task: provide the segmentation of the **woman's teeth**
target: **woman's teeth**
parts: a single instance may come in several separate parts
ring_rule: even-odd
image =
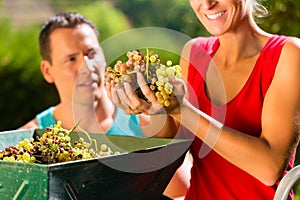
[[[209,19],[214,20],[222,16],[223,14],[224,16],[225,11],[220,12],[215,14],[208,14],[206,15]]]

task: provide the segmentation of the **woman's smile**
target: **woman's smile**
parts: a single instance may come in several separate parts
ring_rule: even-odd
[[[221,17],[227,12],[225,11],[220,11],[222,12],[218,12],[213,14],[205,14],[208,19],[212,20],[216,20]]]

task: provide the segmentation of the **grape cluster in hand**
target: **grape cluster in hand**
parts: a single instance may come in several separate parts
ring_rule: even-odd
[[[72,147],[71,140],[69,135],[72,130],[67,130],[62,128],[60,120],[57,124],[46,129],[48,131],[39,137],[35,140],[33,138],[25,139],[17,144],[16,146],[7,146],[4,150],[0,150],[0,160],[16,162],[37,163],[46,164],[50,164],[70,161],[86,159],[98,157],[109,156],[109,155],[118,154],[118,152],[112,152],[112,150],[103,143],[101,146],[101,151],[97,152],[90,148],[92,140],[88,135],[90,142],[85,142],[83,138],[79,138]],[[102,148],[103,144],[106,148]]]
[[[139,50],[134,50],[126,54],[128,59],[126,62],[120,61],[122,60],[117,61],[114,67],[108,66],[105,73],[105,80],[106,84],[110,84],[121,88],[124,81],[130,82],[135,89],[135,93],[141,98],[147,100],[147,98],[142,94],[141,90],[138,85],[136,79],[136,73],[141,71],[150,88],[155,94],[156,97],[160,104],[166,107],[170,106],[169,98],[173,91],[173,86],[171,82],[171,78],[175,76],[178,78],[182,77],[181,73],[182,69],[179,65],[173,65],[172,61],[168,60],[164,65],[158,54],[152,51],[149,52],[147,48],[147,54],[145,57]]]

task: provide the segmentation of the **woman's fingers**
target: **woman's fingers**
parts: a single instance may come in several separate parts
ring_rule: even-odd
[[[171,82],[172,80],[173,90],[173,94],[178,98],[180,98],[184,96],[186,92],[186,88],[185,83],[183,79],[175,78],[177,77],[172,77]]]

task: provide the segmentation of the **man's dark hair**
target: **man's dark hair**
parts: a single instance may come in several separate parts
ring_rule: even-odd
[[[99,33],[96,27],[90,20],[83,16],[77,13],[71,12],[62,12],[64,13],[59,13],[52,17],[47,21],[46,21],[41,30],[39,37],[39,41],[40,53],[43,59],[43,60],[47,60],[51,65],[52,63],[51,53],[50,40],[50,36],[53,31],[60,28],[74,28],[79,25],[82,24],[86,24],[90,26],[94,31],[97,36],[98,37],[99,37]]]

